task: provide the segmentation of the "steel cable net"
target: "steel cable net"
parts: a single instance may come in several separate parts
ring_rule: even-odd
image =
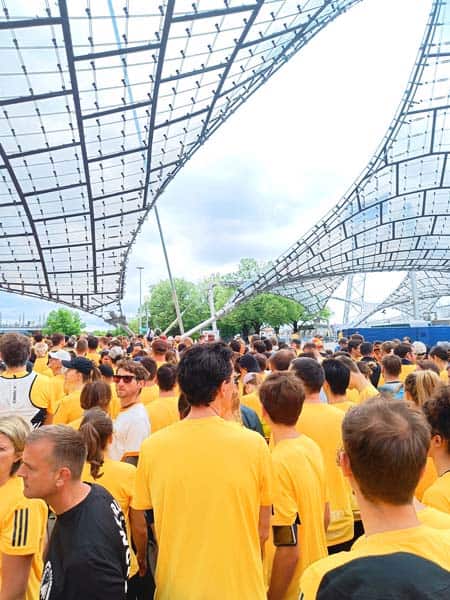
[[[0,23],[0,289],[61,302],[113,321],[121,319],[127,257],[142,223],[161,192],[192,155],[232,113],[306,43],[330,21],[360,0],[328,1],[258,0],[244,4],[232,0],[166,1],[159,4],[132,0],[58,0],[2,0]]]
[[[401,105],[381,145],[366,169],[349,191],[333,209],[293,246],[276,260],[270,269],[253,282],[237,291],[228,308],[257,293],[275,288],[282,292],[296,282],[297,286],[308,285],[314,280],[328,278],[329,288],[328,298],[340,281],[339,277],[354,273],[381,271],[450,271],[450,206],[449,199],[450,177],[450,162],[448,158],[450,147],[450,2],[446,0],[434,0],[417,60]]]
[[[450,295],[450,273],[446,272],[422,272],[415,273],[416,295],[418,312],[422,318],[428,318],[431,313],[440,299]],[[363,324],[372,316],[381,311],[388,309],[398,309],[403,314],[414,317],[414,304],[412,284],[410,276],[408,274],[398,286],[385,300],[359,315],[351,325],[356,326]]]

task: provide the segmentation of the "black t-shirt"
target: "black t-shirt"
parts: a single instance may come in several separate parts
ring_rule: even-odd
[[[124,517],[119,506],[112,496],[102,487],[92,483],[90,492],[82,502],[58,517],[49,543],[40,590],[40,600],[124,600],[126,595],[126,583],[129,571],[130,553],[127,537]]]

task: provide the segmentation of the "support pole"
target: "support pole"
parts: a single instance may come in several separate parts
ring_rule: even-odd
[[[172,291],[172,295],[176,313],[178,323],[181,335],[185,334],[184,333],[184,327],[177,295],[175,285],[173,280],[171,271],[164,239],[160,222],[159,215],[157,207],[155,202],[153,209],[155,214],[160,237],[162,246],[167,269],[171,287]]]
[[[217,331],[217,327],[216,314],[214,303],[214,283],[212,282],[209,287],[208,290],[208,298],[210,310],[211,318],[213,319],[212,323],[212,327],[214,331]]]
[[[418,297],[417,293],[416,274],[415,272],[410,272],[409,275],[411,286],[412,297],[413,305],[413,316],[416,321],[420,318],[419,313]]]
[[[142,324],[142,272],[144,267],[136,267],[139,271],[139,307],[138,322],[138,326],[139,330],[138,333],[141,334]]]

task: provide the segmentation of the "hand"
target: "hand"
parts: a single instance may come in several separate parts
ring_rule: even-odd
[[[143,578],[146,574],[148,569],[147,560],[146,556],[144,556],[137,554],[137,558],[139,569],[139,576]]]

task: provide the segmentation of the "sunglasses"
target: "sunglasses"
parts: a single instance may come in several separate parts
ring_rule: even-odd
[[[131,383],[132,380],[135,379],[135,376],[131,375],[115,375],[114,374],[113,379],[115,383],[119,383],[122,379],[124,383],[127,384]]]

